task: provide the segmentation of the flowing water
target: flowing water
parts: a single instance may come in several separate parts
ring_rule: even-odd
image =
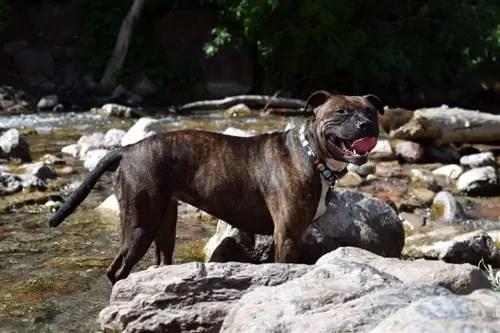
[[[99,311],[108,303],[111,287],[103,272],[117,251],[119,243],[118,232],[119,226],[116,218],[99,214],[93,208],[112,192],[112,175],[105,175],[97,187],[77,211],[58,228],[50,229],[46,223],[47,211],[35,205],[0,213],[0,332],[94,332],[98,330],[96,319]],[[20,116],[0,117],[0,128],[17,128],[25,131],[35,161],[47,153],[59,155],[62,147],[76,142],[81,135],[96,132],[105,132],[111,128],[128,129],[134,121],[110,118],[84,113],[48,113]],[[229,127],[258,132],[265,132],[282,129],[289,123],[301,122],[304,118],[251,115],[246,117],[230,117],[220,112],[214,112],[185,116],[172,115],[162,119],[167,130],[188,128],[222,131]],[[196,260],[199,256],[202,240],[210,236],[215,228],[214,220],[181,217],[178,225],[176,258],[177,262]],[[62,177],[56,184],[70,183],[85,176],[81,161],[68,159],[70,165],[75,166],[78,173]],[[142,269],[153,264],[152,250],[148,254],[135,269]],[[57,184],[53,190],[56,196],[59,189]],[[7,199],[0,197],[0,205]]]

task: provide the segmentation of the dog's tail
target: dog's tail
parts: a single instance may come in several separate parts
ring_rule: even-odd
[[[97,165],[88,175],[82,183],[59,208],[49,220],[49,225],[52,227],[56,227],[64,221],[83,201],[88,195],[104,172],[111,170],[116,169],[123,156],[124,149],[123,147],[114,150],[109,153],[100,160]]]

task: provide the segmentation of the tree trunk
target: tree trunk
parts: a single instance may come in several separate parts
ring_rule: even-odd
[[[108,63],[102,79],[100,83],[101,88],[106,91],[113,89],[116,84],[116,77],[123,66],[130,43],[134,26],[139,19],[146,0],[133,0],[132,6],[123,21],[120,28],[115,45],[113,53]]]
[[[409,121],[397,128],[393,129],[389,132],[390,137],[395,138],[413,141],[426,140],[431,140],[439,144],[456,143],[481,143],[496,142],[500,141],[500,116],[482,112],[457,108],[449,108],[445,106],[441,107],[423,109],[415,111]]]

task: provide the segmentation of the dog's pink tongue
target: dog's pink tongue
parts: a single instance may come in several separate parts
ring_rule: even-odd
[[[351,147],[355,150],[360,153],[366,153],[370,151],[376,146],[377,142],[377,138],[373,137],[365,137],[354,141],[351,145]]]

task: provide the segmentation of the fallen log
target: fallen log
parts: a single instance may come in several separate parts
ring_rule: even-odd
[[[452,108],[445,105],[440,107],[421,109],[413,112],[413,116],[403,125],[390,131],[389,136],[392,138],[414,141],[432,141],[437,144],[460,143],[479,143],[496,142],[500,140],[500,116],[474,110],[469,110],[458,108]]]
[[[271,96],[261,95],[237,95],[224,98],[225,99],[209,100],[191,102],[175,108],[176,112],[181,113],[185,113],[193,111],[214,110],[226,109],[230,107],[241,103],[245,104],[252,109],[262,109],[267,105],[268,108],[277,109],[303,109],[306,101],[299,99]]]

